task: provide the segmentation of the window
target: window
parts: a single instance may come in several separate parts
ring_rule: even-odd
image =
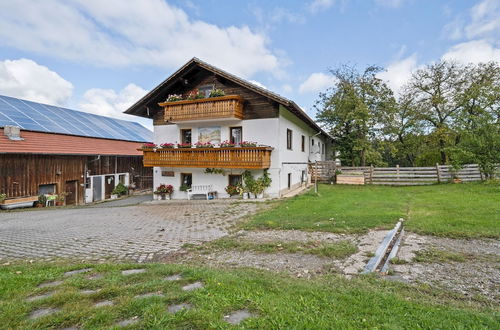
[[[322,154],[325,154],[325,145],[323,142],[322,149]]]
[[[181,186],[185,186],[189,188],[191,188],[192,184],[192,174],[190,173],[181,173]]]
[[[293,174],[289,173],[288,174],[288,189],[292,188],[291,187],[291,175]]]
[[[242,142],[242,127],[231,127],[230,130],[230,142],[236,144],[238,144]]]
[[[184,144],[191,144],[192,142],[192,138],[191,140],[192,133],[191,129],[181,129],[181,143]]]
[[[315,144],[315,140],[313,138],[312,140],[312,146],[316,145]]]
[[[318,141],[318,146],[317,153],[319,154],[321,151],[321,143],[322,142]]]
[[[301,137],[301,151],[304,152],[305,152],[305,137],[303,134]]]
[[[199,93],[205,94],[204,95],[205,97],[209,97],[210,94],[214,87],[213,85],[206,85],[198,88]]]
[[[302,185],[305,181],[306,183],[306,171],[304,170],[302,170],[301,175],[301,183]]]
[[[242,184],[242,175],[229,175],[229,185],[237,186]]]
[[[38,194],[40,195],[43,194],[55,194],[56,192],[56,184],[42,184],[44,185],[39,185],[39,190]]]
[[[292,130],[288,129],[287,130],[287,149],[291,150],[292,148]]]

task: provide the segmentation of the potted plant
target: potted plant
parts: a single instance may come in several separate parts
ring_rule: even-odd
[[[128,193],[128,189],[127,188],[124,184],[120,183],[118,183],[112,192],[111,199],[116,199],[121,196],[125,195]]]
[[[264,196],[264,192],[266,188],[270,187],[272,180],[269,174],[267,169],[265,169],[262,176],[257,179],[256,182],[256,189],[255,189],[257,196],[255,197],[259,198],[263,198]]]
[[[4,200],[5,201],[7,197],[7,195],[3,193],[1,194],[0,195],[0,204],[3,204]]]
[[[210,142],[204,142],[206,143],[201,142],[197,142],[195,145],[196,148],[212,148],[215,146]]]
[[[247,170],[243,172],[242,177],[244,184],[245,191],[248,195],[248,197],[251,197],[250,193],[254,193],[254,196],[257,190],[256,185],[257,187],[257,183],[250,171]],[[244,199],[246,199],[244,194]]]
[[[225,190],[230,196],[231,197],[240,195],[240,190],[238,186],[239,185],[234,185],[228,184],[230,185],[226,186]]]
[[[164,143],[160,144],[160,147],[163,149],[170,149],[175,147],[175,144],[171,143]]]
[[[152,143],[145,143],[142,145],[142,149],[155,149],[157,147],[156,144]]]
[[[221,148],[234,147],[236,146],[236,144],[231,142],[231,141],[226,140],[226,141],[221,142],[220,146]]]
[[[246,141],[242,141],[239,145],[242,147],[256,147],[257,145],[257,143],[256,142]]]
[[[37,207],[44,207],[46,206],[47,198],[44,194],[40,194],[38,197],[38,200]]]
[[[178,143],[177,146],[177,148],[192,148],[192,144],[190,143]]]
[[[166,102],[174,102],[183,100],[182,95],[175,94],[171,94],[167,96]]]
[[[161,200],[169,199],[171,199],[171,195],[173,192],[173,187],[172,185],[160,184],[156,189],[154,193],[155,194],[159,195]]]
[[[56,196],[55,201],[55,205],[58,206],[63,206],[65,201],[65,196],[66,198],[67,193],[61,193],[57,195]]]
[[[225,96],[225,92],[221,89],[214,89],[210,92],[209,96],[210,98],[214,97],[218,97]]]
[[[205,98],[205,94],[201,92],[197,89],[191,90],[193,91],[188,92],[185,99],[188,100],[192,100],[201,99]]]

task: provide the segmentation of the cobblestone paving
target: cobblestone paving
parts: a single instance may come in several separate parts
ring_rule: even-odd
[[[258,205],[254,203],[235,203],[229,200],[210,201],[169,201],[165,203],[155,202],[132,206],[100,208],[90,208],[39,210],[18,212],[0,212],[0,261],[15,259],[43,259],[76,258],[83,260],[94,260],[105,259],[142,262],[151,261],[177,250],[185,243],[198,243],[219,238],[227,234],[228,228],[236,222],[238,218],[256,210]]]

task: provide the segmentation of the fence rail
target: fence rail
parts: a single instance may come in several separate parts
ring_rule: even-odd
[[[319,182],[334,182],[335,173],[338,169],[344,174],[355,174],[353,173],[363,174],[366,184],[391,185],[422,185],[446,182],[450,181],[455,178],[465,182],[483,180],[484,176],[477,164],[468,164],[456,171],[449,165],[438,165],[430,167],[355,167],[336,166],[335,162],[327,161],[312,163],[310,167],[313,180],[315,179]],[[498,168],[496,173],[497,177],[500,176],[500,168]]]

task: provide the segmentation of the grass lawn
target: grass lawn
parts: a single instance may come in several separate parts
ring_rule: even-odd
[[[229,271],[160,264],[137,265],[113,264],[80,265],[35,263],[1,266],[0,272],[0,329],[20,328],[31,329],[75,327],[90,328],[110,328],[118,321],[136,317],[137,323],[130,328],[154,328],[158,329],[177,328],[231,328],[223,319],[224,315],[240,309],[248,309],[254,316],[245,320],[239,325],[249,328],[289,328],[302,329],[325,328],[349,329],[360,328],[459,328],[494,328],[499,325],[498,307],[485,305],[474,300],[466,301],[461,297],[426,287],[418,288],[368,277],[349,280],[333,276],[307,281],[249,269],[242,269]],[[87,279],[89,273],[64,277],[63,272],[92,266],[92,274],[104,275],[99,279]],[[59,312],[32,320],[28,319],[29,314],[39,308],[60,308]],[[189,302],[193,308],[172,314],[167,312],[167,305]],[[201,280],[205,287],[192,291],[182,291],[181,286]],[[147,269],[145,273],[123,276],[121,270],[139,267]],[[44,299],[28,302],[27,297],[47,292],[56,292],[53,296]],[[36,288],[40,283],[62,279],[62,284],[49,288]],[[139,299],[133,296],[149,292],[162,292],[164,296]],[[94,307],[93,303],[108,299],[114,302],[113,306]],[[165,275],[181,274],[182,278],[177,281],[164,281]],[[80,291],[86,289],[101,289],[98,293],[83,295]]]
[[[478,237],[500,238],[500,184],[469,183],[467,184],[445,184],[439,185],[399,187],[368,185],[364,186],[329,185],[319,185],[319,196],[312,191],[277,203],[276,207],[256,215],[245,225],[249,229],[257,228],[264,229],[292,229],[346,233],[361,233],[373,228],[391,228],[400,217],[406,220],[406,229],[415,232],[440,236],[473,238]]]

